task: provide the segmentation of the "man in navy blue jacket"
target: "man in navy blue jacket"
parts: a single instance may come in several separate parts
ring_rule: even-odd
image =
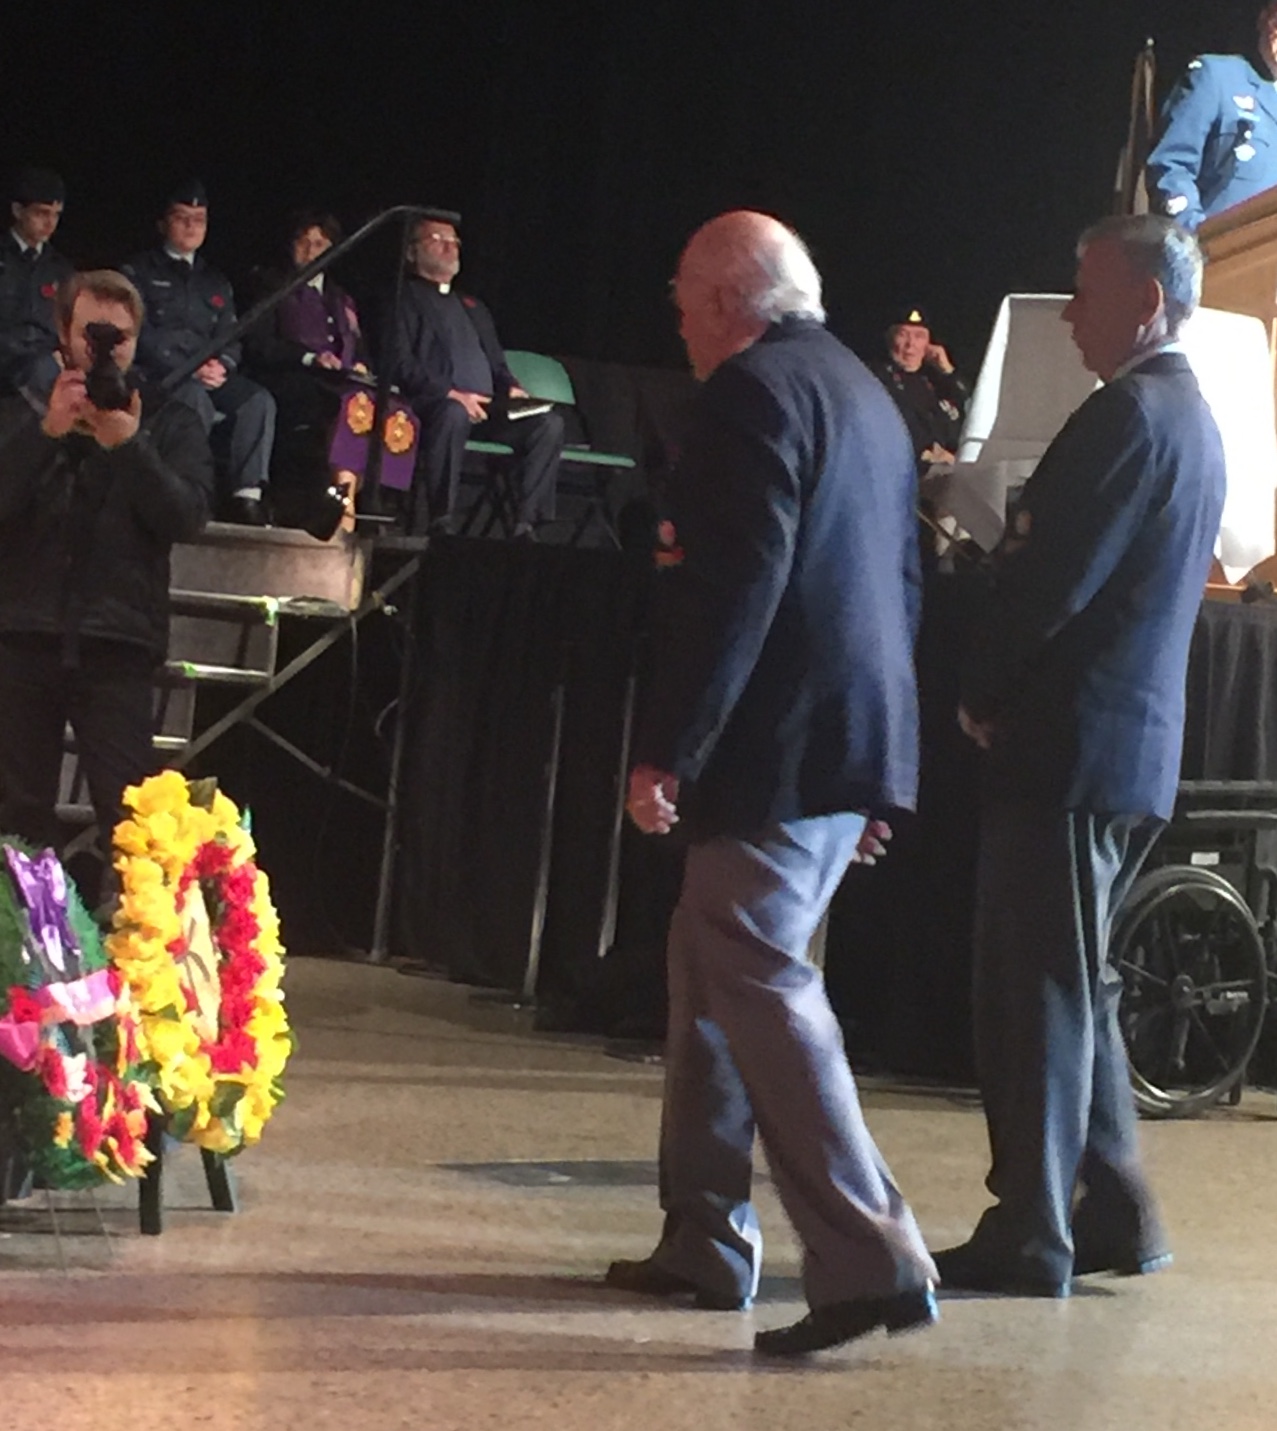
[[[667,834],[678,819],[690,836],[684,884],[669,936],[670,1010],[660,1154],[664,1232],[649,1259],[613,1263],[608,1284],[652,1295],[690,1294],[701,1308],[749,1307],[760,1277],[761,1239],[750,1193],[754,1131],[763,1138],[776,1186],[804,1248],[804,1288],[811,1311],[793,1326],[758,1334],[758,1351],[792,1356],[845,1342],[880,1327],[895,1332],[933,1322],[932,1267],[915,1222],[865,1126],[836,1022],[806,948],[849,862],[874,848],[872,812],[913,806],[917,779],[917,707],[912,655],[918,593],[914,457],[904,424],[883,386],[823,326],[819,276],[798,237],[773,218],[731,212],[700,229],[682,256],[674,287],[684,341],[702,389],[669,496],[678,563],[662,573],[654,665],[628,790],[630,815],[646,833]]]
[[[1194,231],[1204,220],[1277,184],[1277,3],[1266,3],[1259,13],[1256,53],[1251,57],[1211,54],[1195,57],[1165,105],[1156,145],[1149,157],[1146,171],[1151,210],[1172,217],[1183,227]]]
[[[987,753],[976,892],[975,1019],[977,1065],[993,1154],[987,1185],[996,1199],[967,1243],[936,1256],[944,1284],[1057,1298],[1068,1294],[1075,1274],[1151,1272],[1169,1263],[1169,1251],[1138,1154],[1135,1112],[1116,1012],[1122,981],[1106,955],[1112,920],[1174,803],[1181,755],[1188,649],[1223,509],[1226,470],[1219,431],[1175,336],[1201,297],[1201,256],[1194,239],[1163,216],[1148,215],[1104,220],[1081,239],[1075,295],[1064,311],[1085,365],[1106,383],[1078,409],[1044,455],[1011,522],[989,616],[966,672],[960,721]]]

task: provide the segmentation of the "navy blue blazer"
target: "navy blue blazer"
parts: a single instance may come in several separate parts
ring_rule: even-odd
[[[1096,392],[1075,412],[1048,450],[1029,482],[1011,524],[986,623],[976,639],[964,682],[962,701],[974,719],[994,722],[994,744],[985,763],[989,790],[995,794],[1097,813],[1170,816],[1181,760],[1188,650],[1219,526],[1225,491],[1225,466],[1220,434],[1185,356],[1162,352]]]
[[[1277,184],[1277,92],[1271,79],[1248,58],[1226,55],[1203,55],[1194,60],[1164,105],[1157,141],[1148,159],[1146,174],[1151,210],[1172,217],[1188,230],[1195,230],[1204,220]]]
[[[635,746],[635,759],[680,777],[682,826],[694,837],[755,833],[771,822],[850,810],[913,807],[918,763],[917,701],[912,652],[919,604],[914,455],[905,426],[889,394],[863,364],[816,321],[790,317],[770,328],[755,345],[721,365],[700,388],[681,459],[669,484],[669,508],[681,561],[659,576],[653,672]]]

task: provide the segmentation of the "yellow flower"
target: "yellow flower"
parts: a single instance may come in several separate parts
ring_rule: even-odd
[[[59,1148],[65,1148],[69,1146],[74,1132],[74,1121],[70,1112],[64,1111],[59,1114],[55,1124],[53,1134],[53,1143]]]
[[[138,786],[128,787],[124,793],[124,803],[138,815],[146,816],[155,813],[189,806],[189,791],[185,777],[179,771],[165,770],[145,780]]]

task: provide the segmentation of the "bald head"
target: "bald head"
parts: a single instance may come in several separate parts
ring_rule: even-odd
[[[692,236],[681,258],[673,289],[681,317],[680,329],[696,376],[704,379],[725,360],[753,344],[771,324],[791,314],[823,320],[820,278],[804,244],[793,231],[771,216],[750,211],[731,211],[708,222]]]

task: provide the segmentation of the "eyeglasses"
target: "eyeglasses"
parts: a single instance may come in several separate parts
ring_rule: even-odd
[[[447,235],[439,233],[429,233],[422,235],[421,242],[432,243],[460,248],[461,242],[460,238],[454,235]]]

